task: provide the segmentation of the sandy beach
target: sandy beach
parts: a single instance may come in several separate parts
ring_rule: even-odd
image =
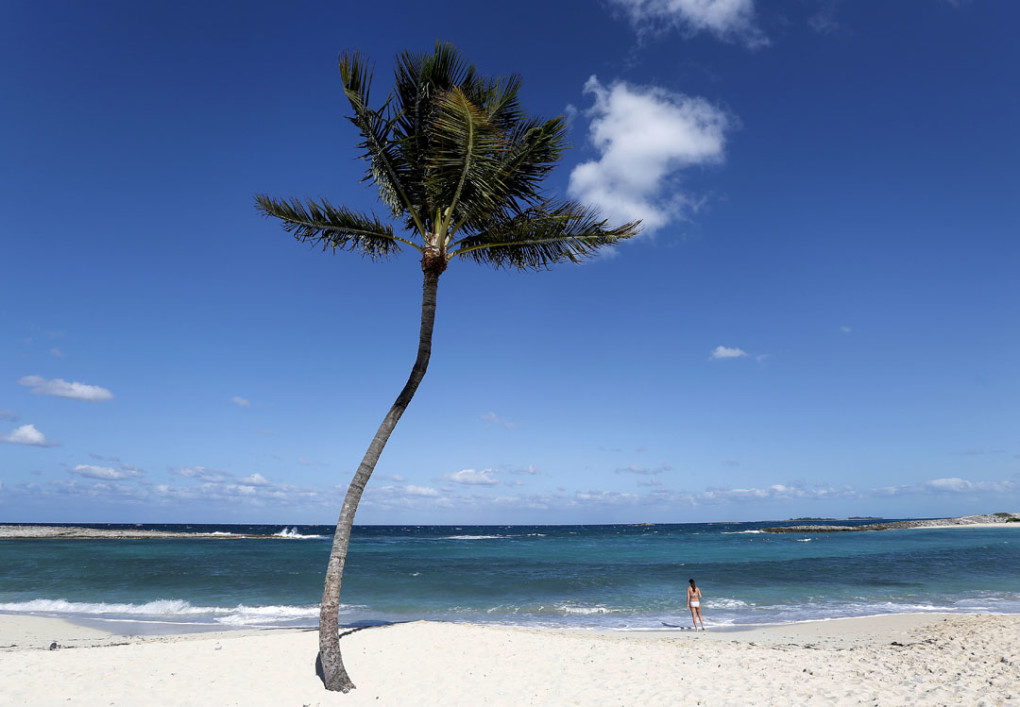
[[[275,630],[124,637],[58,619],[0,614],[0,703],[26,705],[731,705],[765,704],[998,705],[1020,699],[1020,616],[911,614],[805,623],[736,631],[625,633],[566,631],[420,622],[355,630],[342,638],[345,661],[358,689],[347,695],[325,692],[312,671],[317,642],[315,631]]]

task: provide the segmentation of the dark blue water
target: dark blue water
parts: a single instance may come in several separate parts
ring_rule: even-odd
[[[684,604],[687,579],[696,578],[704,596],[704,615],[708,624],[754,624],[919,611],[1020,613],[1020,527],[921,529],[823,535],[772,535],[759,532],[764,523],[635,526],[502,526],[356,527],[341,595],[343,624],[424,619],[588,628],[654,629],[691,620]],[[0,540],[0,611],[140,622],[168,622],[241,626],[315,626],[332,527],[296,526],[279,537],[226,539]],[[141,526],[153,529],[271,535],[283,532],[282,526]]]

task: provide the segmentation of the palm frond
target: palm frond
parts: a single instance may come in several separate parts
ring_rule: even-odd
[[[498,208],[487,212],[467,213],[454,229],[475,232],[488,228],[490,220],[510,219],[513,214],[543,201],[541,194],[541,182],[557,164],[565,148],[565,125],[562,118],[544,120],[535,118],[520,121],[505,138],[505,144],[498,158],[499,164],[490,180],[497,191],[493,198]]]
[[[405,52],[397,57],[393,94],[394,128],[394,140],[398,143],[402,161],[407,171],[407,195],[416,206],[429,231],[439,230],[441,224],[433,223],[436,208],[436,194],[428,189],[431,148],[429,129],[435,118],[438,98],[457,87],[471,91],[479,81],[474,67],[466,63],[458,51],[448,43],[437,42],[433,53],[417,53]]]
[[[358,129],[363,139],[359,145],[370,165],[365,179],[376,184],[382,201],[388,205],[394,215],[406,217],[410,225],[424,234],[425,230],[415,206],[415,201],[409,194],[408,186],[413,180],[402,157],[399,142],[393,138],[394,120],[387,118],[387,102],[381,110],[373,110],[368,106],[369,92],[372,75],[370,69],[358,52],[340,55],[339,65],[344,91],[353,110],[353,115],[348,118]]]
[[[548,120],[531,119],[518,123],[508,138],[508,144],[501,161],[500,178],[506,189],[505,198],[532,204],[541,202],[541,183],[556,166],[566,148],[566,124],[562,117]]]
[[[483,108],[495,125],[505,132],[511,132],[518,123],[528,119],[520,104],[519,95],[522,82],[518,75],[513,74],[496,79],[490,79],[484,82],[476,82],[467,93],[470,100]]]
[[[454,88],[435,101],[435,115],[429,129],[430,156],[426,178],[426,186],[431,197],[445,208],[440,235],[444,235],[455,216],[460,221],[460,214],[492,213],[502,189],[498,176],[499,158],[504,145],[502,136],[482,110],[471,102],[461,90]]]
[[[595,210],[570,201],[556,203],[547,201],[526,209],[505,220],[492,224],[490,228],[461,239],[455,245],[449,256],[469,259],[498,268],[515,268],[521,270],[542,270],[562,261],[579,262],[595,254],[599,249],[633,237],[640,231],[640,222],[632,222],[616,228],[608,228],[606,220],[599,218]]]
[[[324,199],[318,202],[310,199],[306,204],[296,199],[288,200],[277,200],[262,194],[256,194],[256,207],[263,215],[281,220],[283,229],[295,236],[298,240],[319,244],[324,249],[353,251],[373,259],[384,258],[399,251],[401,243],[420,250],[418,245],[405,239],[394,236],[391,226],[383,223],[373,216],[355,212],[344,207],[336,207]]]

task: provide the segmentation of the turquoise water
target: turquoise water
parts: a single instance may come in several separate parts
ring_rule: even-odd
[[[342,623],[348,625],[421,619],[586,628],[651,630],[690,622],[684,597],[688,578],[696,578],[704,596],[704,616],[709,625],[745,625],[920,611],[1020,613],[1020,528],[921,529],[823,535],[772,535],[759,532],[764,523],[634,526],[502,526],[356,527],[342,593]],[[41,614],[105,621],[233,626],[314,626],[332,528],[309,526],[141,526],[148,528],[281,535],[273,538],[102,540],[0,540],[0,612]]]

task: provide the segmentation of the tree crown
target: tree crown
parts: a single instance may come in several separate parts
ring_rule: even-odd
[[[373,110],[369,104],[372,70],[358,52],[342,53],[339,63],[342,86],[353,113],[348,117],[362,136],[359,145],[368,164],[364,181],[371,181],[407,235],[400,235],[377,217],[322,201],[278,200],[259,193],[256,206],[268,216],[276,217],[296,238],[336,250],[352,250],[373,258],[387,257],[405,245],[422,252],[424,262],[443,269],[451,258],[468,258],[497,267],[540,270],[562,260],[579,261],[603,247],[638,234],[639,221],[611,229],[592,209],[571,201],[546,199],[540,189],[543,178],[556,166],[566,146],[566,127],[562,117],[545,120],[527,116],[519,103],[520,79],[515,75],[499,78],[482,77],[450,44],[439,42],[432,53],[403,53],[396,58],[394,87],[382,106]]]

